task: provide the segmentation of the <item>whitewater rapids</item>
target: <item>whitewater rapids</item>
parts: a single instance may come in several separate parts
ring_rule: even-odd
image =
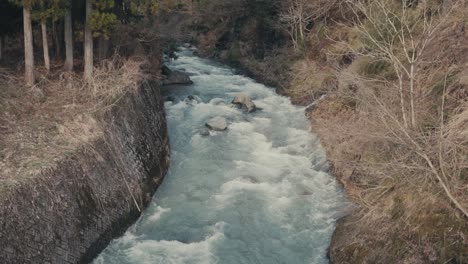
[[[114,240],[104,252],[95,260],[94,264],[193,264],[244,264],[284,264],[329,263],[326,254],[336,222],[344,203],[344,195],[334,178],[327,173],[328,168],[324,151],[315,135],[310,132],[310,125],[304,114],[304,108],[292,105],[288,98],[277,95],[274,90],[236,73],[231,68],[192,55],[191,49],[183,49],[178,54],[179,58],[169,63],[170,68],[190,72],[195,85],[165,88],[166,95],[171,97],[173,102],[165,102],[171,146],[171,166],[165,179],[155,195],[151,204],[136,224],[131,227],[122,238]],[[230,104],[234,96],[241,93],[250,96],[261,110],[248,115]],[[201,136],[206,121],[215,116],[221,116],[227,119],[230,128],[224,132],[211,132],[210,136]],[[195,100],[184,100],[190,95],[194,95]]]

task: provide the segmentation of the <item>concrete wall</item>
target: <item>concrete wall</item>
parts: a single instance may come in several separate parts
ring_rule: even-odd
[[[140,215],[138,208],[143,209],[150,201],[153,194],[163,179],[169,164],[169,150],[167,130],[163,104],[158,86],[154,83],[144,82],[136,93],[126,95],[105,117],[106,122],[105,135],[91,144],[63,158],[57,165],[26,183],[22,183],[0,199],[0,264],[37,263],[89,263],[114,238],[122,234]]]

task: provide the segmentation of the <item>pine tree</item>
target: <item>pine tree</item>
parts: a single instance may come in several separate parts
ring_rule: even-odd
[[[50,20],[54,23],[65,15],[66,9],[65,10],[66,0],[35,0],[33,7],[35,7],[33,10],[33,19],[39,21],[40,21],[42,36],[44,63],[47,71],[50,71],[50,58],[49,51],[48,34],[47,25]],[[56,49],[60,48],[57,44]]]
[[[109,44],[109,39],[111,31],[114,29],[118,22],[116,14],[114,13],[115,1],[113,0],[99,0],[94,3],[95,11],[93,12],[92,21],[91,23],[93,32],[93,36],[98,38],[98,59],[103,60],[107,56]]]

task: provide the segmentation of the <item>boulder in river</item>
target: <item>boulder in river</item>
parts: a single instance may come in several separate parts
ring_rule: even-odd
[[[172,70],[168,67],[167,66],[163,66],[161,71],[163,75],[167,76],[165,77],[167,78],[163,80],[163,85],[189,85],[193,84],[193,82],[190,78],[188,73],[180,71]]]
[[[187,100],[191,101],[195,101],[199,103],[203,103],[203,101],[199,96],[195,95],[189,95],[188,97],[187,95]]]
[[[235,97],[232,102],[234,104],[245,110],[246,112],[250,113],[256,111],[257,109],[256,105],[255,105],[250,97],[246,95],[240,94]]]
[[[212,130],[219,131],[225,131],[228,127],[226,119],[223,117],[218,116],[211,119],[206,123],[206,127],[207,127]]]
[[[184,100],[186,104],[195,105],[199,103],[203,103],[203,100],[199,97],[195,95],[190,95],[185,99]]]
[[[208,128],[202,128],[199,132],[201,136],[207,137],[205,136],[210,136],[210,132]]]
[[[211,99],[209,103],[213,105],[217,105],[226,104],[225,100],[221,98],[215,98]]]

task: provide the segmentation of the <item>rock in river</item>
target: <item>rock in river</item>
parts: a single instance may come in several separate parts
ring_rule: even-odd
[[[206,124],[207,127],[212,130],[219,131],[223,131],[227,129],[227,122],[225,118],[218,116],[209,120]]]
[[[206,136],[210,136],[210,132],[208,128],[204,127],[206,128],[202,128],[199,132],[200,135],[206,137]]]
[[[170,69],[166,66],[163,66],[162,71],[163,75],[167,76],[165,77],[167,78],[163,80],[163,85],[189,85],[193,84],[193,82],[190,78],[188,73],[180,71],[174,71]]]
[[[257,109],[256,105],[255,105],[250,97],[242,94],[240,94],[235,97],[232,102],[233,104],[237,105],[249,113],[256,111]]]

